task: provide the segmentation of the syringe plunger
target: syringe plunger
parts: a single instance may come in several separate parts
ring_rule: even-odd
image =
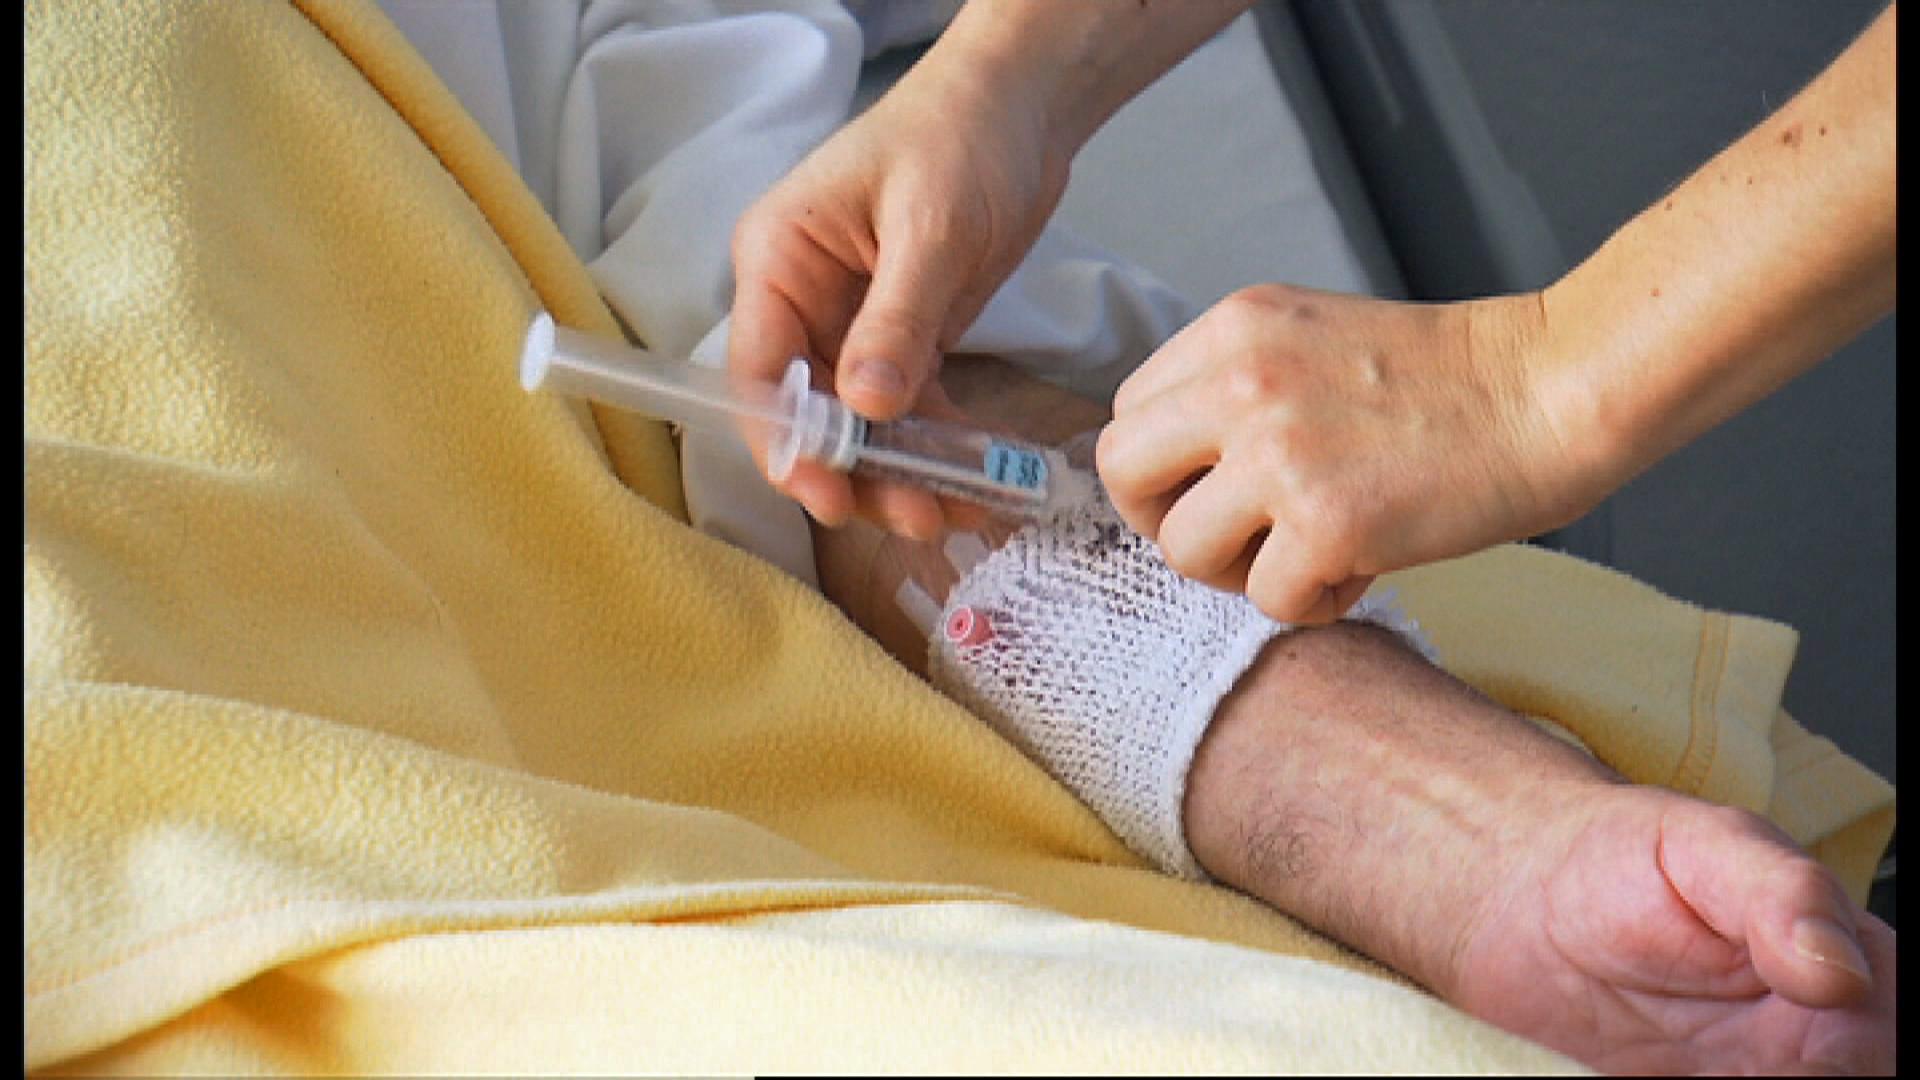
[[[767,439],[769,473],[775,482],[784,481],[798,460],[815,461],[833,470],[904,483],[1024,518],[1038,518],[1093,498],[1098,483],[1090,471],[1072,465],[1060,452],[958,424],[915,416],[872,424],[835,397],[811,388],[809,364],[796,356],[778,389],[732,382],[724,372],[687,363],[666,363],[641,349],[559,327],[543,312],[530,325],[521,360],[522,387],[588,398],[685,425],[739,437],[742,424],[756,424]]]

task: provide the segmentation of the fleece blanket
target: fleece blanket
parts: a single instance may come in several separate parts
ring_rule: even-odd
[[[583,266],[525,186],[379,13],[365,4],[30,3],[26,23],[26,1065],[44,1073],[904,1070],[1569,1071],[1571,1063],[1475,1022],[1246,897],[1152,874],[1071,797],[974,719],[909,675],[793,576],[687,526],[674,442],[653,422],[520,392],[513,361],[533,310],[602,334],[620,330]],[[1776,689],[1792,651],[1789,630],[1675,604],[1596,569],[1511,548],[1410,575],[1399,586],[1460,671],[1565,727],[1631,772],[1771,808],[1804,841],[1866,851],[1891,817],[1892,791],[1808,738],[1781,740]],[[1523,622],[1579,601],[1611,630]],[[1483,594],[1467,572],[1505,583]]]

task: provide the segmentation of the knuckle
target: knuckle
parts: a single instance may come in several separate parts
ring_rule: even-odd
[[[1710,824],[1731,836],[1746,836],[1771,841],[1777,839],[1769,824],[1762,818],[1744,809],[1729,805],[1714,803],[1701,807],[1699,811]]]
[[[1285,294],[1286,286],[1276,283],[1258,283],[1235,289],[1222,300],[1223,306],[1244,313],[1261,313],[1271,309],[1277,300]]]
[[[774,274],[786,274],[796,262],[796,253],[805,247],[793,223],[770,210],[751,211],[736,222],[730,241],[730,254],[737,275]]]
[[[929,245],[944,247],[961,238],[963,230],[953,210],[951,199],[902,199],[888,201],[884,218],[886,233],[898,243],[903,243],[925,251]]]
[[[863,312],[855,330],[849,334],[842,351],[844,359],[867,358],[884,358],[901,364],[918,366],[933,361],[938,327],[931,317],[910,309],[888,305]]]
[[[1251,337],[1269,309],[1257,286],[1238,290],[1226,296],[1215,306],[1210,324],[1215,332],[1231,341],[1244,340]]]
[[[1818,901],[1835,896],[1840,891],[1837,881],[1826,867],[1803,851],[1782,828],[1760,815],[1739,807],[1720,804],[1709,804],[1698,809],[1706,824],[1729,837],[1744,837],[1773,850],[1774,864],[1766,873],[1769,891],[1780,896],[1806,901]]]
[[[1781,892],[1814,900],[1823,898],[1833,892],[1834,884],[1830,873],[1826,868],[1809,857],[1793,851],[1778,872],[1781,880]]]
[[[1224,376],[1223,389],[1229,404],[1245,409],[1260,409],[1281,401],[1285,394],[1285,382],[1281,373],[1272,365],[1253,358],[1244,358],[1230,365]]]
[[[1311,315],[1311,304],[1305,291],[1297,287],[1278,282],[1266,282],[1243,287],[1230,294],[1227,299],[1241,315],[1265,320],[1278,316],[1298,316],[1304,311]]]
[[[1271,487],[1286,494],[1289,499],[1298,499],[1310,493],[1303,486],[1301,476],[1301,460],[1297,436],[1283,414],[1274,418],[1246,443],[1242,452],[1254,472],[1265,479]]]
[[[736,258],[753,255],[764,247],[768,234],[772,231],[774,218],[766,202],[762,201],[755,204],[739,216],[731,233],[731,250]]]
[[[1305,511],[1310,517],[1314,529],[1326,547],[1333,550],[1349,551],[1364,532],[1362,514],[1354,502],[1343,494],[1325,487],[1316,487],[1310,491],[1305,500]]]
[[[1767,875],[1766,890],[1792,907],[1817,909],[1842,899],[1845,893],[1828,869],[1799,850],[1782,847],[1779,851],[1780,861]]]
[[[1319,315],[1316,299],[1310,291],[1279,283],[1265,283],[1241,288],[1227,295],[1214,307],[1208,327],[1216,337],[1216,346],[1247,348],[1257,343],[1268,346],[1299,330],[1301,324],[1314,321]]]

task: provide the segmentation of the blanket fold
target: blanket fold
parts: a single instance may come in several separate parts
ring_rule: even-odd
[[[687,527],[673,443],[657,423],[521,392],[514,372],[521,331],[535,309],[595,332],[618,332],[590,277],[524,185],[388,23],[368,4],[35,3],[26,7],[26,1019],[28,1068],[53,1072],[732,1071],[890,1067],[1542,1071],[1570,1063],[1467,1018],[1248,898],[1151,874],[1088,812],[989,729],[912,677],[792,576]],[[1860,785],[1859,769],[1778,713],[1791,636],[1510,552],[1407,574],[1405,596],[1467,676],[1662,781],[1775,810],[1801,832],[1856,860],[1891,824],[1891,789],[1835,812],[1821,793]],[[1610,624],[1597,637],[1568,622],[1556,647],[1496,636],[1524,587],[1538,609],[1588,604]],[[1702,683],[1701,626],[1718,617],[1727,643]]]

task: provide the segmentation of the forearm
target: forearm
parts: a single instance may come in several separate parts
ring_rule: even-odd
[[[933,70],[965,70],[1000,84],[1017,83],[1042,106],[1053,138],[1069,157],[1121,106],[1248,7],[1248,0],[969,0],[921,64]]]
[[[1587,755],[1531,725],[1431,666],[1382,629],[1339,623],[1274,640],[1217,711],[1189,772],[1185,805],[1187,842],[1207,872],[1451,997],[1458,989],[1452,965],[1486,896],[1518,872],[1514,861],[1540,850],[1551,800],[1572,797],[1618,777]]]
[[[1546,291],[1542,301],[1551,357],[1540,376],[1542,398],[1569,450],[1603,472],[1602,487],[1615,486],[1772,391],[1832,352],[1892,308],[1895,278],[1895,15],[1890,7],[1841,57],[1795,98],[1618,231],[1595,254]]]

